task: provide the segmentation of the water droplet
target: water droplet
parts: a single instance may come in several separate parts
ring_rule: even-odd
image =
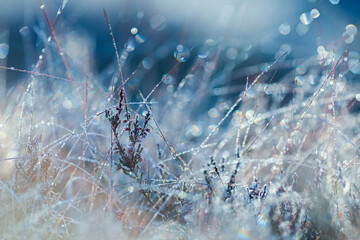
[[[144,16],[144,12],[143,11],[139,11],[138,13],[137,11],[137,17],[139,20],[143,18]]]
[[[298,75],[302,75],[306,73],[307,69],[304,65],[300,65],[296,67],[296,74]]]
[[[150,25],[153,30],[159,31],[163,30],[166,26],[167,25],[166,22],[166,18],[160,15],[157,15],[153,16],[150,20]]]
[[[296,30],[299,35],[305,35],[308,31],[309,28],[307,28],[309,27],[301,23],[300,22],[297,26]]]
[[[335,5],[339,3],[341,1],[339,0],[329,0],[331,4]]]
[[[265,226],[268,222],[268,220],[264,214],[259,214],[257,218],[257,223],[262,226]]]
[[[211,108],[208,112],[209,117],[212,118],[218,118],[220,115],[219,111],[215,108]]]
[[[234,48],[229,48],[226,53],[227,58],[231,60],[237,59],[236,58],[238,54],[237,50]]]
[[[348,32],[347,31],[342,34],[342,35],[344,42],[348,44],[352,43],[354,39],[354,35],[352,35]]]
[[[142,64],[144,68],[149,70],[150,69],[152,68],[154,64],[154,60],[152,58],[148,57],[146,57],[142,62]]]
[[[360,94],[356,94],[355,97],[357,101],[360,101]]]
[[[199,58],[203,58],[203,59],[207,57],[208,57],[209,53],[209,51],[206,47],[203,47],[199,48],[198,52],[198,56]]]
[[[325,50],[324,46],[319,46],[317,49],[318,54],[322,54],[327,51]]]
[[[173,76],[169,74],[164,74],[163,77],[163,83],[168,84],[174,84],[175,82],[175,80]]]
[[[131,28],[130,32],[132,32],[130,33],[134,35],[138,33],[138,29],[136,27],[132,27],[134,28]]]
[[[174,58],[180,62],[186,62],[188,59],[190,55],[190,51],[182,45],[178,45],[176,48],[176,50],[174,52]]]
[[[63,102],[63,107],[66,109],[71,109],[72,107],[73,106],[71,101],[67,99]]]
[[[307,25],[311,23],[312,22],[312,18],[309,13],[302,13],[300,16],[300,21],[305,25]]]
[[[192,124],[191,126],[190,123],[187,127],[187,130],[186,135],[189,135],[190,134],[195,137],[198,137],[202,135],[202,128],[198,125]]]
[[[133,186],[129,186],[128,188],[128,192],[131,193],[134,191],[134,187]]]
[[[299,76],[296,76],[295,79],[296,84],[300,86],[304,84],[304,80],[303,77]]]
[[[135,41],[138,43],[144,43],[146,40],[146,38],[141,35],[139,33],[135,35]]]
[[[135,45],[133,41],[131,40],[129,40],[124,46],[127,52],[131,52],[135,50]]]
[[[251,124],[253,122],[253,118],[254,112],[253,110],[248,110],[245,115],[245,116],[249,121]]]
[[[311,17],[314,19],[319,17],[320,15],[320,11],[319,13],[318,9],[315,9],[315,8],[311,10],[310,13]]]
[[[45,5],[43,3],[40,7],[40,9],[44,9],[45,7]]]
[[[355,25],[351,24],[350,24],[346,26],[346,32],[349,33],[349,34],[354,36],[355,34],[356,36],[357,31],[357,27]]]
[[[29,29],[27,26],[24,26],[20,28],[19,31],[19,32],[22,37],[26,37],[29,33],[30,30]]]
[[[7,56],[9,52],[9,47],[8,45],[4,43],[0,43],[0,59],[5,59]]]
[[[121,63],[125,63],[126,60],[128,56],[128,52],[124,50],[121,55],[120,57],[120,61]]]
[[[207,39],[205,42],[206,45],[210,47],[216,46],[217,42],[213,39]]]
[[[286,23],[282,23],[279,27],[279,30],[280,34],[285,35],[289,34],[291,30],[291,29],[290,25]]]
[[[313,75],[309,75],[309,82],[311,85],[315,85],[316,83],[315,76]]]
[[[351,72],[355,74],[359,74],[360,72],[360,63],[359,59],[350,59],[348,62],[348,66]]]

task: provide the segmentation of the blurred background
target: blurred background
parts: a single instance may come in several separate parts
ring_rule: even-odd
[[[240,69],[258,63],[272,61],[287,51],[288,58],[299,59],[315,55],[318,45],[330,45],[333,39],[341,39],[348,24],[357,25],[360,6],[356,1],[319,0],[299,1],[278,0],[274,1],[260,0],[247,1],[183,0],[168,1],[164,0],[139,1],[129,0],[75,0],[56,1],[43,1],[53,24],[57,13],[61,12],[55,31],[60,39],[74,41],[73,46],[63,46],[73,50],[65,52],[74,59],[87,55],[89,61],[80,63],[92,73],[98,74],[104,71],[109,65],[114,64],[114,51],[103,13],[103,8],[108,12],[120,53],[123,47],[126,51],[123,61],[127,71],[131,72],[141,64],[147,69],[147,82],[154,83],[158,81],[158,77],[169,71],[176,61],[173,54],[177,46],[182,45],[187,52],[186,63],[181,66],[180,74],[192,66],[196,57],[209,57],[210,51],[201,47],[205,44],[208,48],[220,43],[224,53],[220,58],[227,62],[234,62],[234,69]],[[0,65],[32,70],[46,42],[49,33],[44,16],[40,8],[40,2],[36,0],[15,0],[2,2],[0,10]],[[2,72],[2,89],[9,89],[24,76],[20,72]],[[110,79],[102,79],[104,85],[109,84]],[[354,38],[347,41],[353,45],[357,42]],[[135,79],[133,85],[139,84]]]

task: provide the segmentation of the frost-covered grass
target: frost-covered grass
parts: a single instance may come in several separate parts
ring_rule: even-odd
[[[19,33],[25,38],[35,29],[38,43],[33,45],[26,41],[27,47],[39,52],[38,59],[25,70],[12,66],[2,66],[0,71],[21,72],[23,79],[8,90],[0,111],[0,239],[290,239],[356,239],[360,237],[359,134],[359,55],[356,48],[356,26],[344,25],[344,35],[330,40],[319,40],[311,56],[296,57],[302,47],[295,44],[320,18],[314,9],[295,21],[292,38],[280,44],[280,48],[264,61],[258,54],[268,44],[260,40],[249,42],[233,38],[226,32],[216,37],[170,39],[161,43],[151,41],[165,28],[164,16],[156,15],[150,19],[150,25],[134,26],[125,33],[128,39],[125,44],[118,39],[118,28],[112,27],[113,18],[104,11],[103,26],[107,31],[106,41],[113,45],[114,61],[101,71],[95,70],[94,63],[97,57],[89,50],[95,42],[82,30],[66,32],[72,26],[64,27],[70,20],[61,20],[67,1],[63,1],[54,19],[45,5],[41,0],[38,11],[43,22],[33,28],[22,28]],[[290,34],[287,22],[275,30],[282,35]],[[324,1],[320,9],[332,8],[335,1]],[[168,23],[171,32],[185,26],[172,26]],[[147,56],[144,45],[153,48]],[[145,26],[152,28],[153,32],[144,30]],[[230,4],[224,7],[231,12]],[[61,22],[61,30],[56,30]]]

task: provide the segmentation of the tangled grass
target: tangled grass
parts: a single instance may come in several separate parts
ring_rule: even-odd
[[[30,71],[3,66],[2,70],[24,72],[24,80],[8,91],[0,120],[1,157],[0,208],[0,239],[263,239],[358,239],[360,234],[360,192],[358,184],[359,165],[357,159],[360,153],[358,136],[359,100],[356,65],[359,61],[358,54],[340,39],[319,46],[316,54],[305,59],[294,58],[288,50],[281,50],[274,61],[247,65],[247,55],[255,54],[256,45],[232,47],[230,41],[209,39],[202,41],[190,49],[178,44],[173,55],[167,58],[171,63],[165,73],[156,76],[156,84],[146,83],[147,75],[157,62],[146,57],[134,68],[130,55],[137,46],[147,42],[134,27],[124,49],[119,47],[111,26],[111,20],[104,11],[104,26],[109,32],[108,41],[113,43],[115,59],[102,73],[90,72],[88,53],[75,56],[74,52],[89,40],[79,34],[56,31],[56,26],[67,2],[63,2],[52,24],[45,4],[41,1],[40,10],[47,25],[41,32],[48,35],[42,43],[44,48]]]

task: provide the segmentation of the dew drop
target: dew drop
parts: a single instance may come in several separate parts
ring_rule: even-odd
[[[220,115],[219,111],[215,108],[211,108],[208,112],[209,117],[212,118],[218,118]]]
[[[238,54],[237,50],[234,48],[229,48],[226,53],[227,58],[231,60],[237,59],[236,58]]]
[[[348,32],[347,31],[342,34],[342,35],[344,42],[348,44],[352,43],[354,39],[354,35],[352,35]]]
[[[307,69],[304,65],[298,65],[296,68],[296,74],[298,75],[302,75],[306,73]]]
[[[125,63],[126,60],[128,56],[128,52],[124,50],[121,55],[120,57],[120,61],[121,63]]]
[[[308,26],[301,23],[300,22],[297,26],[296,30],[299,35],[305,35],[308,31],[309,27],[308,29]]]
[[[360,101],[360,94],[356,94],[355,97],[357,101]]]
[[[20,28],[19,31],[19,32],[22,37],[26,37],[29,33],[30,30],[29,29],[27,26],[24,26]]]
[[[187,128],[187,135],[189,135],[189,134],[195,137],[198,137],[202,135],[202,129],[199,125],[191,124],[193,125],[188,125]]]
[[[152,58],[148,57],[146,57],[142,62],[142,64],[144,68],[149,70],[150,69],[152,68],[154,64],[154,60]]]
[[[174,52],[174,58],[180,62],[186,62],[188,59],[190,55],[190,51],[182,45],[178,45],[176,48],[176,50]]]
[[[127,52],[131,52],[135,50],[135,45],[133,41],[131,40],[129,40],[124,46]]]
[[[310,13],[311,17],[314,19],[319,17],[320,15],[320,11],[319,13],[318,9],[315,9],[315,8],[311,10]]]
[[[309,75],[309,82],[311,85],[315,85],[316,84],[315,77],[314,75]]]
[[[300,21],[305,25],[307,25],[311,23],[312,21],[312,19],[309,13],[302,13],[300,16]]]
[[[205,47],[201,47],[198,51],[198,56],[199,58],[203,58],[203,59],[207,57],[208,57],[209,53],[209,50]]]
[[[359,74],[360,72],[360,64],[359,59],[350,59],[348,62],[348,66],[351,72],[355,74]]]
[[[357,31],[357,27],[355,25],[351,24],[350,24],[346,26],[346,32],[349,33],[349,34],[354,36],[355,34],[356,36]]]
[[[257,223],[262,226],[265,226],[268,222],[268,220],[264,214],[259,214],[257,218]]]
[[[285,35],[289,34],[291,30],[291,29],[290,25],[286,23],[282,23],[279,27],[279,30],[280,34]]]
[[[5,59],[7,56],[9,52],[9,47],[8,45],[4,43],[0,43],[0,59]]]
[[[254,112],[253,110],[248,110],[245,115],[245,116],[249,121],[250,122],[252,123],[253,122],[253,118]]]
[[[329,0],[331,4],[335,5],[339,3],[341,1],[339,0]]]
[[[135,35],[135,41],[138,43],[144,43],[146,40],[147,39],[138,33]]]
[[[131,193],[134,191],[134,187],[133,186],[129,186],[128,188],[128,192]]]
[[[296,76],[295,79],[296,84],[300,86],[304,84],[304,80],[303,77],[299,76]]]
[[[40,7],[40,9],[44,9],[45,7],[45,5],[43,3]]]
[[[134,28],[131,28],[130,32],[132,32],[130,33],[134,35],[138,33],[138,29],[136,27],[132,27]]]
[[[66,109],[71,109],[72,107],[73,106],[71,101],[67,99],[63,102],[63,107]]]

